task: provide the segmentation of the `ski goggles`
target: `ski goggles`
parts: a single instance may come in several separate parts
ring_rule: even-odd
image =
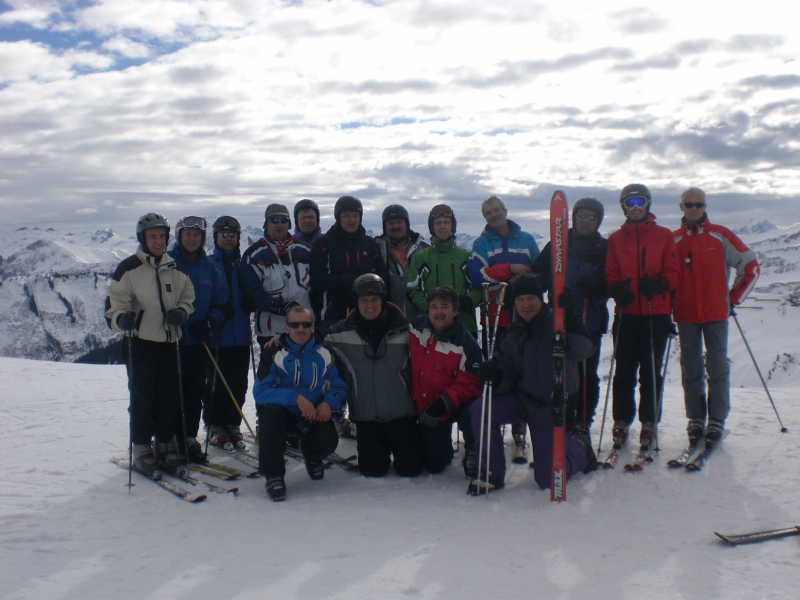
[[[435,219],[440,217],[453,218],[453,212],[451,208],[447,205],[441,204],[433,207],[430,212],[429,217]]]
[[[312,321],[301,321],[289,322],[287,321],[285,325],[291,329],[297,329],[302,327],[304,329],[310,329],[314,325]]]
[[[355,292],[357,296],[380,295],[386,295],[385,286],[383,282],[375,281],[367,281],[362,283],[355,288]]]
[[[683,206],[689,209],[700,209],[704,207],[705,207],[705,203],[698,202],[692,203],[694,202],[685,202],[684,201]]]
[[[624,205],[626,208],[645,207],[648,203],[647,198],[640,196],[635,196],[624,199]]]
[[[221,231],[216,235],[220,238],[236,238],[238,234],[234,232],[226,231]]]
[[[576,217],[581,219],[588,220],[593,222],[598,220],[598,216],[596,215],[587,213],[582,211],[578,211],[577,213],[576,211]]]
[[[219,218],[214,224],[215,228],[218,230],[241,231],[241,226],[237,219],[233,217],[228,216],[224,216]]]
[[[273,224],[285,224],[289,223],[290,219],[287,217],[271,217],[267,220]]]
[[[201,217],[193,216],[188,216],[180,219],[175,229],[190,229],[194,228],[199,230],[205,232],[207,228],[207,223],[205,219]]]

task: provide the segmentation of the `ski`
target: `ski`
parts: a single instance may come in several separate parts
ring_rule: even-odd
[[[647,463],[654,461],[651,457],[652,447],[649,443],[645,446],[641,446],[633,462],[625,465],[623,469],[627,472],[641,471]]]
[[[333,463],[345,470],[358,470],[357,455],[353,455],[346,458],[342,457],[335,452],[326,457],[323,462],[326,468],[330,467]],[[290,446],[287,446],[284,451],[285,455],[299,462],[304,462],[305,460],[300,450]]]
[[[550,240],[553,296],[550,301],[554,314],[553,361],[554,365],[554,381],[552,397],[553,437],[553,449],[551,487],[551,501],[562,502],[566,500],[566,482],[567,478],[565,448],[565,417],[567,397],[564,381],[566,345],[565,315],[557,300],[565,288],[566,280],[568,234],[569,225],[568,206],[565,194],[558,189],[552,196],[550,207]]]
[[[258,471],[246,471],[214,463],[204,465],[199,465],[195,464],[189,465],[189,470],[215,477],[224,481],[232,480],[241,477],[253,477],[258,475]]]
[[[755,532],[746,534],[732,535],[727,535],[716,532],[715,533],[719,538],[732,545],[761,542],[767,540],[776,539],[788,536],[800,534],[800,526],[793,526],[791,527],[766,531]]]
[[[238,493],[238,487],[228,488],[213,484],[209,482],[192,477],[184,472],[178,477],[182,480],[194,486],[201,484],[205,485],[210,491],[220,494],[233,493]]]
[[[710,442],[707,438],[704,447],[702,451],[693,461],[686,464],[684,468],[690,471],[700,471],[705,465],[708,458],[731,431],[726,429],[720,439],[715,442]]]
[[[604,469],[610,469],[614,468],[619,460],[620,454],[624,445],[613,445],[610,454],[606,458],[601,464]]]
[[[168,475],[162,471],[157,470],[150,474],[145,473],[135,468],[132,470],[145,478],[149,479],[164,489],[186,501],[192,503],[201,502],[208,497],[203,494],[196,494],[189,490],[163,478]],[[111,462],[126,470],[129,470],[129,463],[127,458],[110,458]]]
[[[668,461],[667,465],[672,468],[681,467],[685,466],[689,461],[694,453],[701,445],[702,438],[701,438],[689,444],[685,450],[677,457]]]
[[[257,470],[259,469],[259,460],[257,455],[247,450],[243,450],[233,447],[230,450],[209,444],[209,447],[213,447],[231,457]],[[198,436],[197,440],[204,444],[205,438],[202,436]]]

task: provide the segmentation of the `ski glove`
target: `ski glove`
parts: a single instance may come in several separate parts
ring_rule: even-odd
[[[294,307],[300,305],[296,302],[292,301],[285,301],[279,297],[275,297],[272,301],[269,311],[275,315],[286,316],[290,310]]]
[[[167,323],[172,326],[176,327],[180,327],[185,323],[188,318],[188,314],[184,309],[180,308],[173,308],[167,312],[166,317]]]
[[[440,395],[437,399],[427,405],[425,409],[420,413],[419,418],[420,424],[430,427],[435,427],[440,423],[443,416],[454,409],[452,402],[445,395]]]
[[[473,300],[468,296],[460,296],[459,301],[458,312],[466,312],[472,310],[474,307]]]
[[[608,297],[605,278],[600,274],[593,274],[580,277],[577,282],[577,286],[583,298],[589,298],[593,297],[606,298]]]
[[[632,280],[629,278],[623,281],[610,285],[609,291],[610,295],[614,300],[617,306],[624,309],[634,301],[635,297],[630,287]]]
[[[567,315],[577,312],[577,302],[573,292],[569,286],[565,286],[558,298],[558,306],[562,308]]]
[[[655,277],[645,276],[639,279],[638,284],[638,291],[650,301],[654,296],[665,293],[669,291],[669,283],[662,275],[656,275]]]
[[[493,360],[488,360],[483,362],[479,365],[478,374],[482,384],[488,383],[492,383],[492,385],[497,386],[502,380],[502,371],[497,364]]]
[[[121,331],[129,332],[135,329],[136,313],[132,311],[127,311],[117,316],[116,323],[118,327]]]
[[[193,323],[189,328],[189,332],[193,337],[202,338],[208,333],[216,329],[218,323],[213,317],[206,317],[208,318]]]

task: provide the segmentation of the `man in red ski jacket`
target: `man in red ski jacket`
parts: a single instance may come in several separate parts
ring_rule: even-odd
[[[657,225],[655,216],[650,211],[652,198],[647,186],[640,184],[632,184],[624,187],[620,195],[620,204],[627,218],[621,228],[609,236],[605,272],[609,292],[617,306],[613,328],[616,352],[616,370],[613,382],[614,445],[622,445],[627,439],[629,427],[636,415],[635,390],[638,370],[639,374],[639,419],[642,424],[640,443],[647,446],[653,438],[654,425],[661,417],[656,412],[657,397],[653,398],[653,389],[651,356],[655,357],[656,393],[658,397],[662,385],[661,368],[668,336],[672,328],[671,317],[671,291],[677,287],[680,268],[672,232],[668,229]]]
[[[673,232],[681,267],[679,283],[675,297],[674,314],[680,336],[682,380],[690,443],[694,443],[704,436],[715,441],[721,437],[730,408],[729,377],[730,370],[727,358],[728,318],[733,307],[741,303],[752,289],[759,275],[759,266],[754,253],[729,229],[710,222],[706,213],[707,202],[704,190],[692,186],[681,194],[680,207],[684,215],[680,228]],[[737,269],[733,285],[729,290],[730,270]],[[703,358],[703,343],[706,351],[705,368]],[[708,396],[706,396],[706,376],[708,380]]]

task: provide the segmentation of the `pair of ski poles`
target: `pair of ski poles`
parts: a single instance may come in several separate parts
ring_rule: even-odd
[[[480,434],[479,439],[479,449],[477,459],[477,480],[473,480],[470,487],[477,484],[478,495],[481,487],[485,487],[487,496],[491,486],[489,482],[489,470],[491,447],[491,426],[486,423],[487,411],[491,420],[493,387],[491,380],[484,383],[482,396]],[[508,283],[502,282],[493,299],[496,307],[493,330],[489,331],[489,310],[490,304],[488,283],[483,283],[483,327],[486,332],[487,346],[487,360],[491,360],[493,356],[501,311]],[[485,481],[481,480],[480,471],[482,463],[484,443],[486,437],[486,456]]]

